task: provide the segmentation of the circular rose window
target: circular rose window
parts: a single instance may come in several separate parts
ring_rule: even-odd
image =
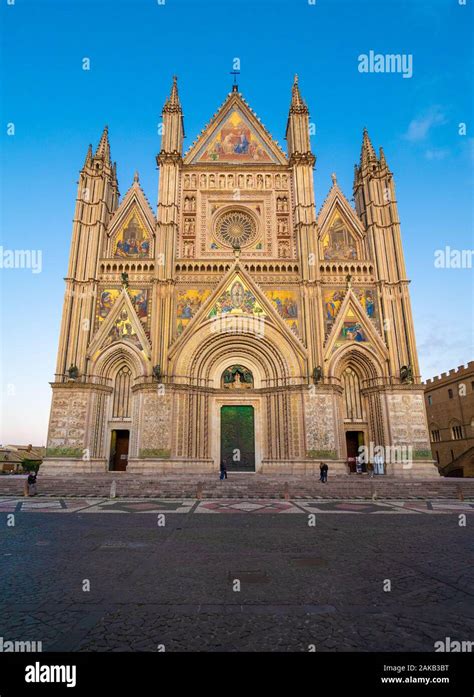
[[[218,238],[223,244],[234,247],[239,247],[250,244],[255,238],[257,233],[255,221],[252,216],[244,211],[229,211],[223,214],[218,218],[216,226],[216,234]]]

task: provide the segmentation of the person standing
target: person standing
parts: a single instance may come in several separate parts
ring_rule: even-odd
[[[225,479],[227,479],[227,470],[226,463],[225,459],[222,459],[220,465],[220,479],[221,481]]]
[[[328,471],[328,466],[326,463],[322,463],[321,468],[321,479],[322,483],[327,483]]]

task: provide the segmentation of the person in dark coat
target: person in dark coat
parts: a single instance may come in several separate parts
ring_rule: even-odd
[[[227,470],[226,461],[223,459],[222,458],[220,465],[220,480],[228,479],[227,478]]]
[[[321,468],[321,479],[322,483],[327,483],[328,470],[328,466],[326,463],[322,463]]]

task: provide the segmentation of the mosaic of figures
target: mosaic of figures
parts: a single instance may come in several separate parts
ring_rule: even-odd
[[[113,257],[139,258],[145,258],[149,256],[150,252],[150,235],[134,212],[114,239],[113,250]]]
[[[202,147],[195,160],[203,162],[227,162],[231,163],[246,162],[263,162],[268,163],[275,162],[275,159],[267,147],[256,134],[254,129],[239,109],[235,108],[230,113],[217,131]]]
[[[288,290],[266,290],[265,295],[271,302],[280,315],[284,320],[287,325],[295,334],[299,335],[298,316],[298,303],[296,291]]]
[[[288,175],[284,174],[254,173],[255,174],[241,173],[209,173],[202,173],[200,174],[185,174],[183,182],[185,190],[202,189],[266,189],[271,190],[288,189],[289,183]]]
[[[346,290],[342,289],[331,289],[325,291],[323,295],[324,311],[326,330],[330,330],[338,314],[340,308],[345,296]],[[354,293],[364,309],[368,317],[372,319],[376,319],[376,308],[375,291],[371,289],[352,288]]]
[[[134,328],[127,309],[123,308],[115,320],[111,329],[103,345],[105,347],[117,341],[125,341],[135,346],[141,351],[143,347],[137,334]]]
[[[214,317],[221,314],[233,313],[234,314],[250,314],[260,316],[264,314],[264,311],[254,294],[239,279],[235,279],[229,288],[224,291],[219,297],[209,314],[209,317]]]
[[[148,290],[144,289],[128,289],[128,294],[138,317],[146,330],[148,326]],[[100,291],[98,302],[97,316],[100,323],[106,318],[122,291],[122,288],[110,288]]]
[[[336,215],[329,229],[322,239],[323,253],[324,260],[341,259],[358,259],[356,242],[353,234],[349,231],[348,227],[340,216]]]
[[[186,289],[178,292],[177,297],[176,319],[177,323],[177,334],[180,335],[189,322],[196,314],[205,300],[211,295],[211,289]]]

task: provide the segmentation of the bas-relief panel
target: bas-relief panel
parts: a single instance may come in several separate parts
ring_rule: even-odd
[[[211,295],[211,289],[186,289],[178,292],[177,297],[176,319],[177,325],[177,333],[180,335],[189,322],[196,314],[205,300]]]
[[[142,429],[141,449],[150,449],[165,450],[170,448],[170,427],[172,396],[166,393],[148,392],[143,395],[142,412],[142,421],[141,425]]]
[[[307,393],[304,400],[306,438],[306,447],[308,451],[332,451],[336,450],[336,439],[332,396],[327,394],[321,394]]]
[[[50,422],[48,441],[48,447],[83,447],[84,443],[88,398],[88,394],[75,390],[71,393],[61,391],[54,395],[52,404]]]
[[[424,400],[422,394],[388,394],[387,398],[392,440],[392,445],[411,445],[418,450],[423,449],[430,450],[430,445],[427,431]]]

